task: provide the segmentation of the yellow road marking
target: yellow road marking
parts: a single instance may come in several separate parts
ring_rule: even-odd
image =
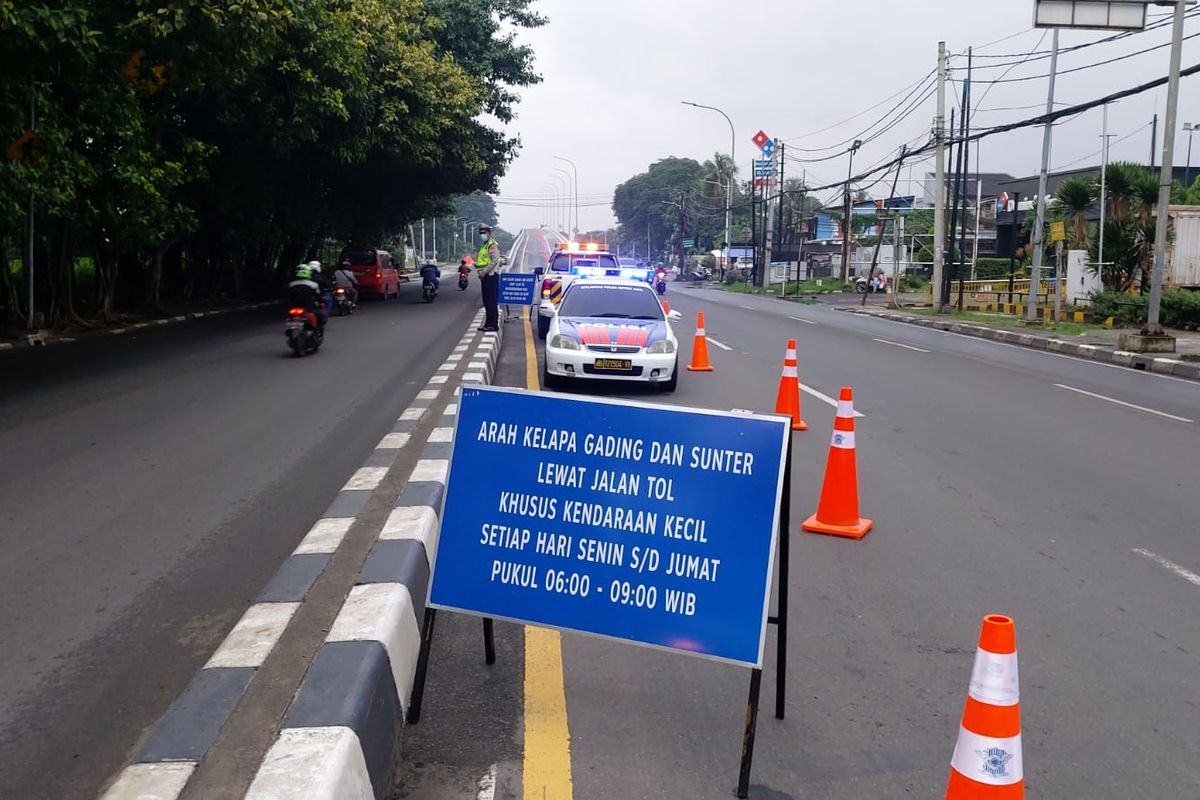
[[[530,626],[525,626],[524,715],[525,719],[523,781],[525,800],[572,800],[573,794],[569,735],[563,674],[561,637],[557,631]],[[531,309],[526,308],[524,319],[527,388],[535,391],[540,388],[535,348],[531,324]]]

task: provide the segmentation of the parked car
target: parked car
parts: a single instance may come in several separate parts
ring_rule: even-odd
[[[347,248],[338,256],[338,265],[348,261],[357,279],[357,286],[360,297],[364,295],[376,295],[385,300],[391,297],[398,297],[399,275],[391,254],[384,250],[359,248]]]

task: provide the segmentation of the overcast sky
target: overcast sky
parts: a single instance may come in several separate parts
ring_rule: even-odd
[[[721,107],[735,123],[737,160],[744,178],[754,149],[751,138],[758,130],[787,141],[793,155],[824,157],[846,148],[803,154],[797,149],[836,146],[872,125],[907,93],[868,111],[885,99],[914,85],[936,65],[937,41],[946,40],[956,79],[965,75],[967,46],[975,46],[977,67],[1011,63],[1020,59],[994,57],[1050,48],[1051,34],[1031,28],[1033,0],[909,0],[906,4],[876,0],[542,0],[536,5],[551,23],[520,37],[533,46],[543,83],[524,90],[511,131],[522,138],[522,151],[500,183],[500,223],[511,231],[549,221],[552,213],[523,205],[565,180],[554,168],[572,169],[554,156],[566,156],[578,165],[581,229],[612,226],[611,195],[615,186],[667,155],[703,159],[730,149],[730,128],[719,114],[681,105],[681,99]],[[1058,78],[1056,100],[1063,105],[1083,102],[1166,74],[1169,47]],[[1165,87],[1110,105],[1111,159],[1148,160],[1152,114],[1164,113]],[[1041,79],[1003,84],[975,86],[976,127],[986,127],[1041,114],[1046,100],[1047,80]],[[1040,127],[991,137],[980,143],[981,169],[1028,176],[1039,169],[1042,133]],[[1056,126],[1052,163],[1055,168],[1099,164],[1101,113],[1099,107]],[[932,97],[889,132],[864,146],[855,157],[855,171],[894,156],[902,144],[924,140],[935,112]],[[1060,56],[1059,72],[1169,42],[1169,26]],[[789,176],[806,168],[810,186],[845,179],[846,156],[825,162],[788,165]],[[1180,122],[1200,119],[1199,76],[1181,82]],[[1047,58],[1015,66],[1006,78],[1046,75]],[[1064,48],[1105,37],[1102,32],[1064,31],[1059,45]],[[1184,68],[1200,60],[1200,37],[1184,43]],[[1006,67],[976,70],[975,81],[999,78]],[[1178,137],[1177,164],[1186,160],[1187,136]],[[1187,21],[1185,36],[1200,32],[1199,17]],[[1168,8],[1151,6],[1151,21],[1170,15]],[[932,163],[914,165],[913,184]],[[910,172],[901,174],[902,194]]]

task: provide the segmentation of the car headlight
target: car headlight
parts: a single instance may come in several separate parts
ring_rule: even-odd
[[[675,352],[675,344],[668,339],[662,339],[651,344],[646,350],[647,354],[670,354]]]
[[[580,350],[581,346],[576,340],[558,333],[550,341],[550,347],[557,349],[572,350]]]

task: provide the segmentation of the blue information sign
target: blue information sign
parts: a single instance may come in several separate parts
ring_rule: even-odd
[[[480,387],[463,388],[429,602],[434,607],[588,633],[749,666],[761,666],[788,433],[787,419]]]
[[[532,305],[534,298],[537,276],[531,273],[516,273],[506,272],[500,274],[499,285],[499,296],[498,303],[505,305]]]

